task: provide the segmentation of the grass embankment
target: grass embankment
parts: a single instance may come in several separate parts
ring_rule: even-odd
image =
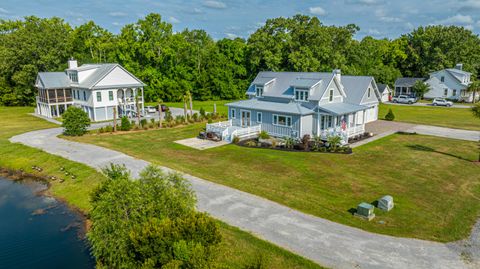
[[[480,121],[474,117],[470,109],[464,108],[431,107],[423,106],[395,105],[380,104],[379,115],[378,114],[379,119],[383,119],[387,113],[391,108],[395,116],[395,121],[407,122],[411,123],[437,126],[461,129],[480,131]]]
[[[217,112],[217,113],[221,114],[228,115],[228,109],[229,108],[224,105],[231,102],[236,102],[234,101],[218,100],[220,101],[193,101],[193,109],[198,111],[199,109],[203,107],[204,108],[206,112],[213,112],[214,104],[216,104]],[[184,108],[184,103],[182,102],[168,102],[163,104],[169,107]],[[154,106],[159,105],[156,103],[148,103],[145,105]],[[189,109],[189,105],[187,105],[188,110]]]
[[[73,140],[95,144],[125,152],[130,155],[261,196],[296,209],[337,222],[375,232],[397,236],[418,238],[445,242],[465,238],[469,233],[480,212],[480,166],[471,162],[477,158],[477,144],[472,142],[417,135],[393,135],[355,149],[351,155],[292,152],[248,148],[231,145],[200,151],[174,143],[177,139],[195,137],[205,124],[196,124],[185,127],[116,135],[90,135]],[[351,211],[361,201],[371,202],[387,194],[394,196],[396,208],[387,214],[376,210],[377,218],[371,222],[366,222],[352,216]]]
[[[102,174],[87,166],[77,163],[19,144],[12,144],[7,140],[12,136],[30,131],[59,126],[27,114],[34,110],[28,107],[16,107],[12,108],[0,107],[0,167],[15,170],[22,169],[26,172],[42,176],[55,176],[66,180],[62,183],[55,181],[51,182],[49,193],[66,201],[71,205],[80,209],[87,214],[90,209],[89,197],[90,193],[104,178]],[[218,262],[221,267],[234,268],[241,268],[255,260],[258,255],[262,255],[270,268],[321,268],[314,263],[301,257],[255,237],[248,233],[223,223],[219,222],[223,238],[218,257]],[[67,178],[60,169],[61,167],[77,176],[76,180]],[[42,172],[38,172],[32,169],[34,165],[44,168]]]

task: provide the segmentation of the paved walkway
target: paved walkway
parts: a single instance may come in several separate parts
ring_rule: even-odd
[[[191,138],[174,141],[176,143],[193,148],[199,150],[203,150],[217,147],[229,144],[229,142],[225,141],[214,141],[205,139],[201,139],[194,137],[196,138]]]
[[[459,250],[451,245],[421,240],[394,237],[371,233],[300,212],[268,200],[241,191],[217,184],[189,175],[184,175],[192,184],[198,198],[198,208],[229,224],[250,232],[264,239],[308,258],[324,266],[335,268],[440,268],[450,269],[459,268],[468,268],[462,259]],[[135,178],[138,173],[150,163],[145,161],[133,158],[122,153],[107,149],[98,146],[67,141],[57,137],[61,132],[61,128],[34,131],[10,138],[10,142],[19,142],[74,161],[86,164],[97,169],[104,167],[110,163],[125,164]],[[167,172],[172,170],[164,168]]]

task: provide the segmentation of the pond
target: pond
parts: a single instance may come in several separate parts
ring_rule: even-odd
[[[95,262],[90,254],[83,230],[84,221],[82,216],[68,208],[65,204],[49,197],[37,194],[48,187],[44,184],[30,179],[14,181],[0,177],[0,268],[35,268],[39,269],[48,268],[94,268]]]

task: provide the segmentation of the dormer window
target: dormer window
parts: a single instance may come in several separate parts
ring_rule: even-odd
[[[256,86],[256,97],[260,97],[263,96],[263,87]]]
[[[444,82],[445,81],[445,77],[443,76],[441,76],[441,82]]]
[[[69,72],[69,75],[68,73],[70,80],[73,82],[77,82],[78,84],[78,76],[77,72]]]
[[[309,95],[309,91],[307,90],[302,90],[296,89],[295,92],[295,100],[298,101],[308,101]]]
[[[329,102],[332,102],[334,97],[334,90],[332,89],[330,89],[329,94]]]
[[[368,88],[368,98],[372,97],[371,96],[371,88]]]

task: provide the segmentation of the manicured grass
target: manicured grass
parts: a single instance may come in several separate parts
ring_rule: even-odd
[[[19,144],[12,144],[7,140],[12,136],[30,131],[59,126],[26,114],[32,112],[34,108],[24,107],[0,107],[0,167],[16,170],[22,169],[27,172],[41,176],[54,176],[66,179],[62,184],[57,181],[51,182],[50,193],[87,213],[91,207],[89,201],[90,193],[104,177],[101,173],[87,166],[77,163]],[[259,239],[248,233],[218,221],[223,238],[217,259],[220,268],[242,268],[252,263],[259,256],[263,256],[268,268],[321,268],[320,266],[306,259],[267,242]],[[75,180],[67,178],[60,169],[62,167],[77,176]],[[33,164],[44,169],[41,173],[32,169]]]
[[[198,110],[202,107],[204,108],[206,112],[213,112],[213,109],[215,103],[217,108],[217,113],[227,115],[228,113],[228,108],[224,105],[227,103],[234,102],[236,101],[219,100],[221,101],[193,101],[193,108],[194,110]],[[184,107],[184,103],[182,102],[168,102],[164,104],[168,106],[169,107],[185,108]],[[147,105],[153,106],[158,105],[155,103],[147,103]],[[189,104],[187,107],[188,107],[189,110]]]
[[[417,135],[393,135],[355,149],[352,155],[292,152],[248,148],[231,145],[200,151],[174,143],[178,139],[194,137],[204,125],[198,124],[185,127],[116,135],[93,135],[75,139],[82,142],[91,143],[122,151],[130,155],[261,196],[296,209],[341,223],[375,232],[397,236],[410,237],[440,241],[452,241],[467,237],[480,212],[480,165],[471,162],[477,158],[477,144],[472,142]],[[377,218],[369,223],[352,216],[351,210],[363,201],[372,202],[386,194],[394,196],[396,208],[387,214],[376,210]]]
[[[378,118],[383,120],[388,111],[391,108],[395,116],[395,121],[406,122],[418,124],[433,125],[452,128],[472,130],[480,130],[480,121],[474,117],[470,109],[464,108],[429,107],[419,106],[397,105],[392,105],[382,104],[381,103]]]

